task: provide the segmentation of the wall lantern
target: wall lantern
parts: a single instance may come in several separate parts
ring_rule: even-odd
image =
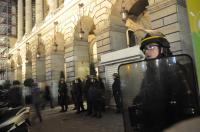
[[[84,32],[81,26],[79,33],[79,37],[82,41],[84,34]]]
[[[37,52],[36,57],[39,58],[40,58],[40,54],[41,53]]]
[[[18,69],[21,65],[19,64],[17,64]]]
[[[126,22],[125,21],[127,20],[128,16],[128,9],[127,11],[125,7],[122,7],[121,12],[122,21]]]
[[[122,0],[121,7],[121,13],[120,11],[121,17],[123,22],[127,22],[125,21],[127,20],[129,16],[134,16],[134,14],[129,12],[125,7],[125,0]]]

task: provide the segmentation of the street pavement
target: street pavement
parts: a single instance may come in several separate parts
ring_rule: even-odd
[[[72,106],[68,111],[64,113],[60,113],[60,107],[57,107],[52,109],[48,108],[48,109],[42,111],[43,121],[41,124],[37,119],[35,120],[30,128],[30,132],[124,132],[122,115],[120,114],[116,114],[114,110],[112,109],[106,109],[106,112],[103,112],[102,117],[103,118],[98,118],[90,116],[85,116],[86,112],[83,112],[79,114],[74,113],[77,111],[73,110],[72,111]]]

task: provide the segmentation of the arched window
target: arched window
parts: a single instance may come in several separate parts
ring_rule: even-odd
[[[134,31],[130,29],[128,29],[126,33],[127,39],[127,45],[128,47],[132,47],[136,45],[136,41]]]
[[[90,49],[91,47],[90,52],[90,74],[93,75],[98,75],[98,64],[97,66],[98,62],[97,49],[97,44],[94,40],[91,44],[91,45]]]

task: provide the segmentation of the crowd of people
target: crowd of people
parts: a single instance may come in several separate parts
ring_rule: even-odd
[[[82,112],[87,111],[86,115],[92,115],[96,117],[101,118],[102,116],[102,111],[104,111],[105,107],[105,86],[101,78],[99,77],[97,78],[93,76],[89,76],[89,74],[83,82],[80,78],[77,78],[71,82],[70,81],[69,86],[71,97],[71,101],[74,105],[74,111],[75,109],[77,114],[78,114]],[[68,107],[67,104],[69,104],[70,100],[68,96],[68,88],[63,78],[61,78],[59,82],[58,97],[58,101],[61,107],[61,112],[67,111]],[[84,100],[86,101],[86,107],[87,105],[86,109],[83,104]]]
[[[73,110],[75,110],[75,113],[78,114],[84,112],[86,116],[90,116],[98,118],[102,118],[102,112],[105,111],[105,104],[106,100],[105,85],[102,79],[102,78],[91,75],[87,75],[85,79],[81,80],[80,78],[76,78],[76,79],[70,82],[66,82],[64,78],[60,78],[57,91],[58,93],[58,101],[54,100],[53,102],[53,99],[51,91],[51,87],[49,85],[45,85],[44,88],[39,87],[38,83],[33,80],[34,79],[29,79],[25,80],[24,84],[24,88],[22,88],[20,81],[14,80],[8,91],[8,101],[9,107],[16,107],[24,105],[27,106],[31,106],[35,112],[34,117],[33,115],[32,119],[38,118],[41,123],[42,121],[42,117],[41,110],[45,108],[48,104],[50,108],[54,108],[55,104],[55,102],[58,102],[58,104],[61,108],[60,112],[66,112],[70,109],[68,109],[68,105],[72,104],[74,106]],[[113,90],[113,95],[117,105],[116,108],[116,112],[119,113],[121,112],[120,89],[120,84],[119,77],[116,73],[112,76],[114,77]]]
[[[165,88],[160,85],[155,85],[155,82],[161,78],[156,78],[157,73],[156,75],[153,71],[159,67],[152,67],[151,65],[147,65],[146,75],[142,81],[142,86],[138,95],[134,98],[133,102],[133,106],[134,110],[131,109],[130,114],[134,115],[134,118],[130,117],[130,121],[133,122],[132,126],[139,131],[147,131],[158,132],[183,119],[194,116],[200,114],[193,110],[199,109],[198,102],[199,101],[195,101],[195,91],[189,90],[187,85],[190,83],[185,83],[185,79],[182,74],[178,75],[173,74],[174,71],[169,71],[163,72],[165,76],[170,73],[177,79],[164,79]],[[58,104],[61,108],[60,112],[64,112],[68,111],[68,104],[73,103],[77,114],[81,113],[86,111],[86,116],[93,116],[98,118],[102,118],[102,112],[105,111],[105,85],[101,78],[92,75],[88,75],[84,80],[77,78],[70,82],[66,82],[64,78],[61,77],[58,83]],[[172,52],[170,50],[170,44],[163,36],[159,36],[148,34],[143,39],[141,44],[140,49],[145,55],[145,60],[150,62],[149,60],[158,59],[172,56]],[[50,86],[46,85],[42,95],[37,83],[32,80],[31,83],[28,83],[25,93],[25,99],[24,103],[27,105],[32,104],[33,108],[35,108],[35,112],[40,122],[42,122],[42,117],[40,111],[40,107],[42,104],[43,108],[48,101],[51,108],[54,108],[53,104]],[[8,97],[9,103],[11,107],[15,107],[19,106],[23,104],[22,92],[20,86],[20,81],[13,81],[13,87],[9,90]],[[118,73],[114,73],[113,76],[114,81],[112,87],[113,95],[116,105],[116,113],[122,113],[122,97],[120,79]],[[174,69],[180,68],[179,62]],[[41,97],[42,97],[44,101],[41,105]],[[84,107],[84,100],[86,103],[86,107]],[[156,108],[158,112],[154,112]],[[155,91],[157,91],[157,95],[156,96]],[[139,110],[142,114],[138,113]],[[165,71],[165,68],[161,68]],[[179,82],[179,85],[176,83]],[[154,103],[152,106],[152,102]],[[186,102],[188,103],[181,103]]]

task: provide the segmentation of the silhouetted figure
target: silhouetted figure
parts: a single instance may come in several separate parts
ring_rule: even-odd
[[[20,86],[20,82],[16,80],[14,81],[13,82],[13,86],[11,86],[11,88],[8,93],[8,98],[10,108],[11,107],[17,107],[21,105],[22,105],[22,90]]]
[[[94,79],[95,84],[93,96],[94,97],[93,102],[93,104],[94,116],[100,118],[102,117],[103,103],[104,105],[103,101],[104,102],[103,96],[105,89],[104,85],[100,77],[99,80]]]
[[[122,108],[121,109],[122,105],[122,99],[121,95],[120,82],[119,75],[116,73],[113,74],[114,81],[112,86],[113,94],[115,100],[116,106],[116,113],[120,113]]]
[[[87,109],[87,113],[89,111],[88,108],[89,106],[90,108],[89,104],[90,106],[89,102],[88,91],[90,87],[91,83],[91,79],[89,75],[87,75],[85,82],[83,91],[85,99],[86,99]]]
[[[77,104],[75,95],[75,91],[74,87],[75,89],[74,85],[73,87],[74,81],[70,82],[70,84],[71,90],[70,90],[72,102],[73,102],[74,106],[73,110],[76,110],[77,108]]]
[[[35,109],[36,115],[39,119],[40,122],[42,122],[42,118],[40,110],[41,100],[40,94],[40,90],[37,83],[33,83],[32,87],[31,88],[32,97],[33,105]]]
[[[48,101],[50,103],[50,107],[53,108],[52,96],[51,95],[50,88],[47,84],[45,87],[44,94],[45,104],[45,106]]]
[[[95,78],[91,78],[91,82],[90,86],[88,90],[88,111],[87,115],[91,115],[93,113],[95,117],[96,112],[95,114],[94,109],[95,105],[94,107],[95,100],[96,94],[95,96],[97,87],[98,83],[97,85],[97,80]]]
[[[61,80],[59,82],[58,96],[58,100],[61,107],[61,111],[59,112],[62,112],[67,111],[68,107],[67,96],[68,91],[67,86],[64,80],[64,78],[61,78]]]
[[[75,91],[75,95],[77,106],[76,104],[77,108],[77,113],[80,113],[81,111],[85,111],[83,104],[83,99],[82,95],[83,97],[82,90],[82,82],[80,78],[77,78],[74,83],[73,86]]]
[[[102,98],[101,96],[102,102],[102,111],[105,111],[105,86],[103,81],[101,77],[98,77],[98,86],[100,89],[102,93]]]

